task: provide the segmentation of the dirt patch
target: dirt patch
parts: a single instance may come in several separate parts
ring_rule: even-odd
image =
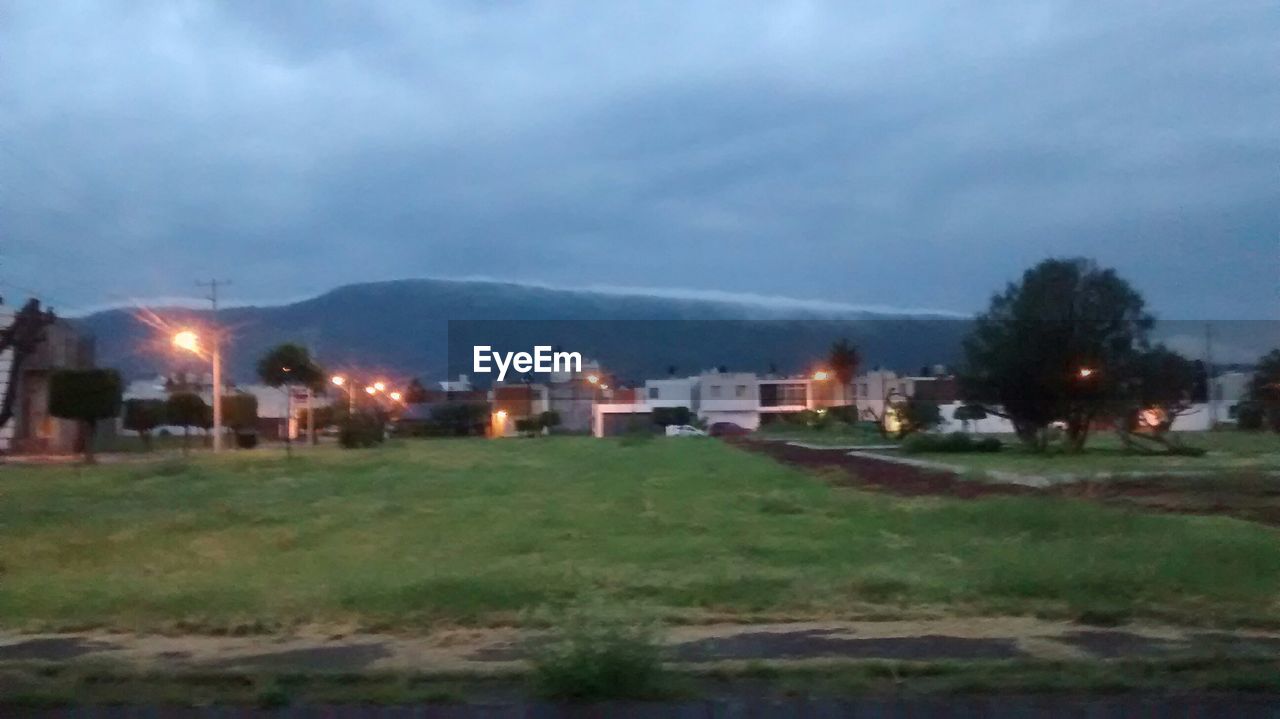
[[[1081,480],[1042,488],[967,479],[953,472],[860,455],[851,455],[848,450],[796,446],[784,442],[744,438],[728,438],[727,442],[742,449],[767,455],[783,463],[812,470],[835,470],[833,482],[838,485],[905,496],[943,496],[962,499],[973,499],[992,496],[1037,496],[1081,499],[1157,512],[1228,516],[1280,527],[1280,480],[1264,477],[1213,477],[1193,479],[1171,475]]]
[[[985,483],[961,478],[955,473],[866,457],[850,455],[847,449],[817,449],[793,445],[782,442],[741,438],[730,438],[725,441],[746,450],[765,454],[784,463],[809,469],[839,469],[845,475],[836,480],[835,484],[905,496],[934,496],[939,495],[967,499],[989,496],[1003,496],[1036,494],[1035,490],[1026,487]]]
[[[1024,656],[1013,639],[972,638],[937,635],[925,635],[909,637],[857,638],[843,637],[835,630],[812,630],[792,632],[749,632],[721,638],[711,638],[679,644],[671,648],[674,659],[684,662],[705,662],[723,660],[822,658],[838,657],[907,660],[934,659],[1012,659]]]

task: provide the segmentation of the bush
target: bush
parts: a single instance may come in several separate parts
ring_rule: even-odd
[[[240,431],[235,433],[236,447],[243,449],[253,449],[259,444],[259,435],[255,429],[250,431]]]
[[[1264,411],[1260,403],[1252,402],[1241,402],[1237,407],[1236,413],[1237,425],[1238,429],[1246,431],[1258,431],[1263,428],[1264,418]]]
[[[625,617],[610,618],[597,612],[577,610],[560,619],[547,642],[533,647],[531,662],[533,666],[532,680],[536,694],[551,699],[600,700],[605,699],[654,699],[669,695],[667,676],[662,665],[662,652],[650,625],[629,623]]]
[[[692,413],[689,408],[681,406],[674,407],[657,407],[653,409],[651,415],[653,423],[660,426],[681,425],[687,425],[692,424]]]
[[[341,446],[348,449],[369,448],[381,444],[384,440],[384,428],[383,423],[379,418],[365,414],[357,414],[347,418],[341,423],[338,438]]]
[[[980,453],[999,452],[1003,447],[1003,443],[999,439],[992,437],[976,439],[968,434],[959,432],[944,435],[928,434],[915,435],[906,439],[901,446],[902,451],[909,454],[924,453]]]

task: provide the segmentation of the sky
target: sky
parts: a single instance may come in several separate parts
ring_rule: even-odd
[[[672,295],[777,297],[865,306],[979,312],[998,289],[1045,256],[1086,256],[1118,269],[1165,319],[1280,318],[1280,90],[1274,58],[1280,18],[1271,2],[1016,0],[890,3],[772,1],[472,2],[269,2],[0,0],[0,293],[11,299],[33,293],[67,309],[198,294],[197,279],[231,279],[230,302],[286,301],[354,282],[419,277],[485,277],[567,287],[639,288]]]

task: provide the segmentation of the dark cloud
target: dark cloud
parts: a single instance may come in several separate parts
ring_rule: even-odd
[[[1275,170],[1280,164],[1279,89],[1270,60],[1280,18],[1269,4],[1027,2],[871,4],[737,1],[701,3],[407,3],[231,2],[9,3],[0,30],[0,284],[34,288],[66,306],[193,292],[196,277],[232,277],[237,295],[253,299],[292,298],[346,282],[414,276],[490,276],[554,284],[676,288],[972,312],[1024,267],[1048,255],[1089,255],[1129,276],[1166,318],[1276,317],[1280,253]]]

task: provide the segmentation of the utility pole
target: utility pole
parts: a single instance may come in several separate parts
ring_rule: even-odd
[[[219,452],[222,447],[222,408],[221,404],[222,392],[221,341],[221,328],[218,322],[218,289],[220,285],[225,286],[232,284],[229,280],[212,279],[206,282],[197,282],[198,286],[210,288],[208,298],[211,303],[211,318],[212,368],[213,439],[212,446],[214,452]]]

